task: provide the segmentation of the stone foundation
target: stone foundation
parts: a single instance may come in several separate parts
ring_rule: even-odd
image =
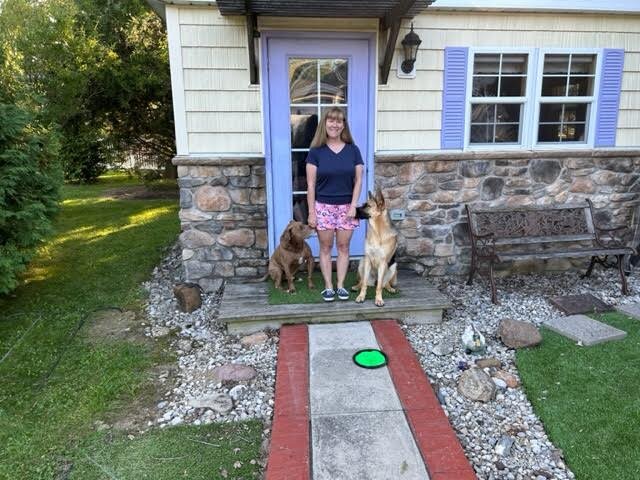
[[[177,157],[173,160],[178,167],[180,194],[180,209],[182,257],[185,269],[186,281],[197,283],[206,291],[216,291],[225,279],[236,278],[257,277],[265,272],[268,261],[267,242],[267,221],[264,160],[244,158],[236,159],[209,159]]]
[[[466,214],[464,208],[465,203],[487,206],[519,206],[577,202],[589,198],[594,202],[596,223],[601,226],[629,225],[640,196],[640,151],[607,151],[473,153],[382,157],[376,158],[376,183],[381,187],[389,202],[390,208],[405,210],[405,220],[394,223],[400,234],[398,261],[420,273],[436,276],[468,272],[470,252]],[[563,269],[572,267],[568,258],[544,262],[518,262],[513,266],[517,271]]]
[[[400,265],[426,275],[437,275],[467,273],[469,261],[469,243],[464,203],[473,203],[488,206],[515,206],[573,202],[591,198],[596,208],[596,222],[602,226],[629,225],[640,194],[640,151],[587,150],[583,151],[545,152],[533,151],[377,156],[375,168],[376,184],[382,188],[391,208],[405,210],[406,219],[394,223],[400,234],[398,256]],[[173,162],[179,167],[181,240],[187,282],[197,283],[206,291],[216,290],[224,279],[254,278],[264,274],[268,262],[266,197],[264,158],[212,158],[176,157]],[[515,263],[515,270],[567,269],[572,265],[568,259],[549,261]]]

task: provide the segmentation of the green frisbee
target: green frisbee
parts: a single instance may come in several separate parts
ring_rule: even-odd
[[[388,361],[386,354],[380,350],[376,349],[364,349],[356,352],[353,356],[353,360],[355,364],[363,368],[372,369],[379,368],[387,365]]]

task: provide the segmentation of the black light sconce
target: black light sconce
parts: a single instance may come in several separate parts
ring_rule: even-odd
[[[401,69],[403,73],[408,74],[412,72],[416,60],[418,48],[422,41],[413,29],[413,24],[412,22],[410,32],[404,37],[401,43],[404,50],[404,60],[401,65]]]

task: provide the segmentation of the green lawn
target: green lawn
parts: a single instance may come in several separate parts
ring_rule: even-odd
[[[317,270],[313,272],[312,277],[315,287],[314,289],[309,289],[307,285],[307,274],[306,265],[296,275],[298,281],[295,282],[296,292],[292,294],[286,292],[287,284],[286,278],[282,279],[281,290],[276,289],[271,279],[268,279],[268,303],[272,305],[287,304],[300,304],[325,303],[321,296],[321,292],[324,288],[324,282],[321,272]],[[350,293],[350,298],[348,301],[354,302],[358,292],[351,291],[351,287],[357,283],[357,272],[347,272],[344,285]],[[399,287],[395,294],[392,294],[383,289],[383,298],[397,298],[401,296],[401,290]],[[366,299],[367,301],[375,299],[375,287],[370,287],[367,290]],[[334,289],[336,288],[335,281],[335,270],[333,273],[334,285]],[[336,296],[335,302],[342,302]]]
[[[124,341],[114,343],[86,342],[76,331],[84,332],[88,327],[84,322],[91,310],[112,306],[140,310],[144,296],[140,286],[174,241],[179,231],[176,200],[116,200],[100,196],[104,190],[137,184],[123,175],[110,175],[101,178],[97,185],[65,186],[61,211],[55,223],[55,234],[40,250],[24,276],[23,285],[10,295],[0,299],[0,479],[104,478],[144,478],[134,472],[137,466],[111,477],[98,467],[102,460],[108,470],[120,471],[108,462],[124,459],[123,454],[133,455],[125,463],[133,461],[136,449],[149,450],[157,439],[169,443],[183,434],[179,429],[166,429],[126,445],[128,439],[113,442],[113,453],[104,445],[90,456],[102,459],[92,466],[87,464],[87,443],[95,434],[92,429],[93,421],[116,413],[145,391],[145,374],[154,363],[170,360],[160,346]],[[171,461],[178,469],[199,462],[203,472],[211,470],[209,458],[194,444],[192,449],[196,457]],[[259,427],[250,426],[250,432],[243,436],[250,439],[251,454],[256,456],[260,441]],[[176,475],[155,473],[149,478],[174,479]],[[205,427],[214,436],[218,427]]]
[[[637,480],[640,476],[640,355],[640,322],[618,313],[610,313],[593,317],[628,332],[626,339],[589,347],[577,346],[574,342],[546,329],[542,330],[544,341],[540,347],[517,351],[517,365],[528,397],[554,445],[563,450],[568,464],[579,480]]]

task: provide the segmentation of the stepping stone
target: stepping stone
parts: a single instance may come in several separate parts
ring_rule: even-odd
[[[590,346],[612,340],[616,340],[623,339],[628,333],[583,315],[571,315],[573,316],[559,317],[548,321],[544,325],[548,328],[575,341],[579,341],[585,346]]]
[[[582,294],[580,295],[556,296],[549,299],[551,303],[564,313],[571,315],[587,313],[595,313],[613,311],[614,307],[605,303],[596,297],[590,294]]]
[[[621,305],[617,306],[617,310],[630,316],[636,319],[640,320],[640,304],[636,303],[629,303],[631,304]]]

